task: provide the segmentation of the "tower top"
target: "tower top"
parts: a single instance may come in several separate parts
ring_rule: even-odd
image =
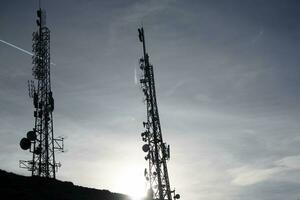
[[[45,27],[46,25],[46,13],[45,9],[43,9],[39,8],[37,11],[37,15],[38,19],[36,21],[37,25],[41,27]]]

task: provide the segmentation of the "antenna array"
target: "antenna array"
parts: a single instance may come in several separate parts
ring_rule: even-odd
[[[21,168],[25,168],[32,172],[32,176],[37,176],[51,178],[56,178],[56,171],[61,164],[55,162],[55,151],[57,150],[63,152],[64,147],[63,138],[54,138],[53,129],[53,121],[54,101],[53,94],[51,90],[50,71],[50,31],[46,26],[46,12],[40,8],[37,12],[38,19],[36,21],[39,29],[33,33],[33,51],[32,62],[33,64],[32,73],[35,80],[28,81],[29,96],[33,99],[35,121],[33,130],[32,130],[27,133],[27,137],[21,138],[20,145],[23,150],[29,150],[32,154],[32,160],[27,161],[23,160],[20,160],[19,164]]]
[[[146,168],[144,173],[146,180],[150,182],[150,187],[148,191],[148,199],[162,200],[166,200],[179,199],[180,195],[175,193],[175,190],[172,191],[170,188],[170,183],[168,173],[167,165],[167,161],[170,157],[170,146],[166,144],[163,140],[158,110],[156,97],[154,77],[153,66],[149,62],[149,57],[146,51],[144,32],[143,28],[138,29],[139,35],[139,39],[143,44],[143,56],[140,60],[140,68],[143,72],[142,79],[140,79],[142,90],[145,96],[145,100],[147,109],[147,121],[143,123],[145,130],[141,135],[142,139],[145,143],[142,148],[145,153],[147,153],[145,158],[149,163],[148,171]]]

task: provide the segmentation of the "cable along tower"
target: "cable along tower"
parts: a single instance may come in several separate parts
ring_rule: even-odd
[[[27,169],[32,172],[32,176],[37,176],[51,178],[56,178],[56,173],[61,164],[55,162],[55,151],[57,150],[63,152],[64,145],[63,142],[64,138],[54,138],[53,127],[53,121],[54,101],[53,94],[51,90],[50,69],[50,31],[46,26],[46,12],[40,8],[38,9],[37,14],[38,19],[36,21],[38,28],[38,30],[32,34],[33,38],[32,40],[33,44],[32,46],[33,50],[32,63],[33,64],[32,73],[35,80],[28,81],[29,96],[33,99],[34,111],[34,128],[30,131],[28,131],[26,137],[22,138],[20,142],[20,147],[24,150],[29,150],[32,154],[32,160],[27,161],[25,160],[19,160],[19,167]]]
[[[149,181],[149,188],[147,196],[147,199],[166,200],[179,199],[180,195],[175,193],[175,190],[170,190],[170,183],[169,179],[167,166],[167,162],[170,158],[170,146],[163,142],[163,140],[158,110],[156,97],[154,77],[153,66],[149,62],[149,57],[146,51],[144,31],[142,27],[138,29],[140,43],[141,41],[143,45],[143,57],[139,61],[142,72],[142,77],[140,80],[142,90],[145,96],[145,100],[147,109],[147,121],[142,123],[146,131],[141,133],[142,139],[145,143],[142,148],[147,155],[145,156],[145,160],[149,162],[148,170],[145,168],[144,175],[147,181]]]

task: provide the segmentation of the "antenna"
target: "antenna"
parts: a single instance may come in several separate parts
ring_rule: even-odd
[[[145,100],[147,109],[147,121],[142,123],[145,129],[145,131],[141,134],[142,140],[146,143],[142,146],[142,150],[146,153],[145,160],[148,161],[148,171],[146,168],[144,171],[144,175],[147,181],[149,181],[149,188],[147,196],[147,199],[164,200],[172,200],[179,199],[180,195],[175,193],[175,189],[173,190],[170,189],[170,183],[169,179],[167,166],[167,162],[170,158],[170,146],[166,144],[163,140],[157,104],[155,88],[154,75],[153,67],[150,63],[148,54],[146,51],[145,38],[144,31],[143,27],[138,29],[139,40],[143,45],[143,56],[140,60],[140,68],[143,72],[142,79],[140,79],[142,90],[145,96]]]
[[[28,150],[32,155],[32,160],[20,160],[19,163],[20,168],[24,168],[31,171],[32,176],[37,176],[51,178],[56,178],[56,173],[61,164],[55,162],[55,151],[63,151],[64,147],[64,138],[54,138],[53,125],[54,97],[51,89],[50,68],[50,31],[46,26],[45,20],[46,18],[45,11],[40,8],[37,11],[37,21],[38,30],[33,33],[33,49],[32,64],[33,62],[32,74],[35,80],[28,81],[28,87],[29,95],[33,100],[34,110],[34,127],[32,130],[28,131],[26,137],[22,138],[20,142],[20,147],[24,150]]]

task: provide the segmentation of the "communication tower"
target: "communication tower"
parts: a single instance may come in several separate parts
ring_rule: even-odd
[[[29,95],[33,100],[34,109],[34,118],[35,120],[33,129],[27,132],[27,137],[21,138],[20,145],[23,150],[29,150],[32,154],[32,160],[19,160],[19,167],[27,169],[32,172],[32,176],[37,176],[51,178],[56,178],[56,173],[61,164],[55,162],[55,151],[57,150],[63,152],[64,145],[63,142],[64,138],[54,138],[53,127],[53,121],[54,101],[53,94],[51,90],[50,69],[50,31],[46,26],[46,12],[40,8],[38,9],[37,14],[38,19],[36,21],[38,28],[38,30],[32,34],[33,38],[33,46],[32,44],[33,51],[32,62],[33,64],[32,73],[35,80],[28,81]]]
[[[157,104],[155,88],[154,76],[153,67],[149,61],[149,57],[146,51],[144,31],[142,27],[138,29],[140,43],[141,41],[143,45],[143,57],[139,60],[140,64],[140,68],[142,71],[142,77],[140,80],[142,90],[145,96],[145,100],[147,109],[147,121],[143,123],[145,130],[142,134],[141,132],[142,139],[145,143],[142,148],[146,154],[145,158],[149,163],[148,169],[149,170],[145,169],[144,174],[147,181],[149,181],[149,189],[147,195],[148,199],[159,200],[166,200],[179,199],[180,195],[175,193],[175,190],[170,190],[170,183],[168,173],[167,165],[167,161],[170,157],[170,146],[166,144],[163,140]]]

